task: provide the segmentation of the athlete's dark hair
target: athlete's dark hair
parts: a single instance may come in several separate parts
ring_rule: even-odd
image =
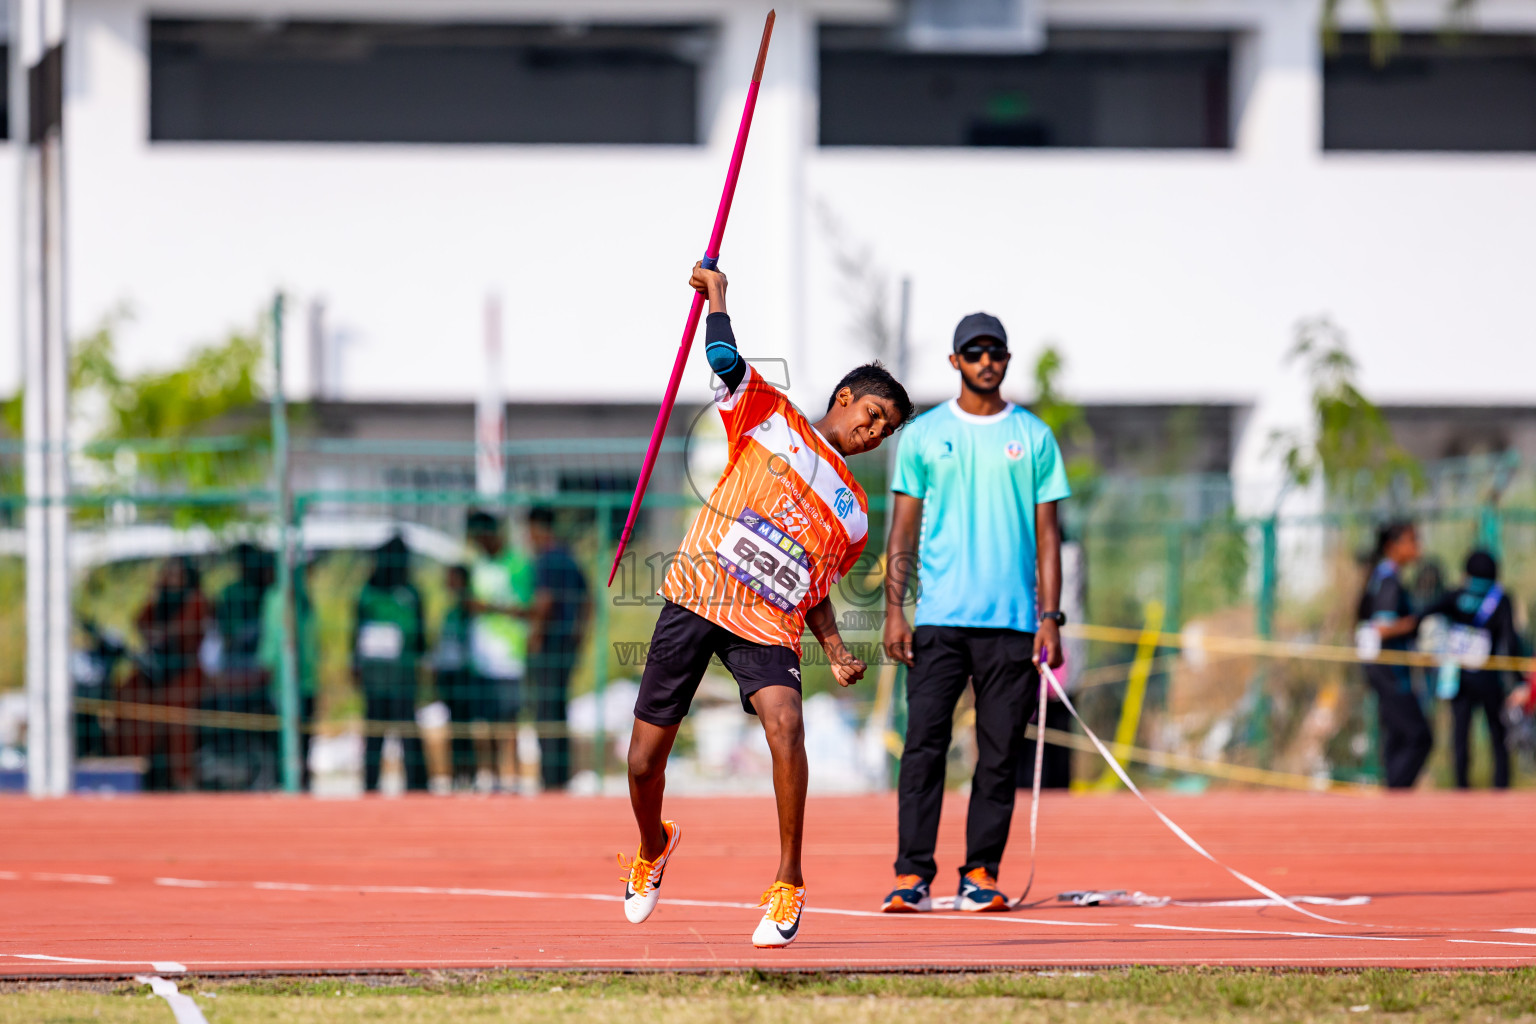
[[[535,524],[552,528],[556,520],[555,512],[551,507],[543,505],[536,505],[529,509],[527,520],[530,525]]]
[[[828,412],[834,406],[838,393],[845,387],[851,389],[854,398],[870,395],[891,401],[899,418],[896,429],[910,421],[914,411],[914,406],[902,384],[877,360],[857,367],[847,373],[834,388],[828,403]]]

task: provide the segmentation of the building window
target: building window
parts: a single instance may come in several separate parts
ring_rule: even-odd
[[[1404,36],[1401,48],[1379,67],[1371,60],[1369,36],[1352,34],[1343,36],[1337,53],[1324,63],[1324,149],[1340,151],[1536,151],[1536,36],[1465,36],[1446,38],[1428,35]]]
[[[939,54],[905,50],[888,29],[823,26],[820,33],[820,142],[827,146],[987,146],[1181,149],[1228,147],[1230,37],[1219,33],[1132,32],[1051,32],[1046,49],[1037,55]]]
[[[9,94],[11,70],[9,48],[6,43],[0,41],[0,69],[4,69],[0,76],[0,139],[10,139],[9,110],[10,98]]]
[[[712,45],[707,27],[470,25],[158,20],[150,22],[150,136],[155,141],[255,141],[282,142],[694,144],[698,136],[696,95],[699,66]]]

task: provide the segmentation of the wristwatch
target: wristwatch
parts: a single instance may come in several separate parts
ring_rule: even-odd
[[[1048,611],[1040,614],[1039,618],[1042,622],[1048,620],[1054,621],[1059,627],[1067,624],[1067,617],[1065,613],[1061,611]]]

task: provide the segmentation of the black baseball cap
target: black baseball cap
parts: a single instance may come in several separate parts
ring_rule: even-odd
[[[966,316],[960,321],[955,330],[953,344],[953,351],[958,352],[965,344],[980,338],[992,338],[1006,345],[1007,341],[1006,332],[1000,320],[989,314],[982,312],[976,312]]]

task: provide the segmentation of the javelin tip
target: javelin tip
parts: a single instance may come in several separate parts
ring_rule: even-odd
[[[760,83],[765,63],[771,37],[776,17],[776,10],[770,9],[766,19],[757,59],[752,78],[752,83]]]

